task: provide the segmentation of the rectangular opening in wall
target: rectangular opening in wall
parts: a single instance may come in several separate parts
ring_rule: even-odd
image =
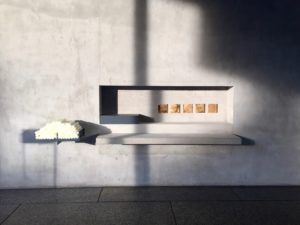
[[[122,124],[155,123],[233,123],[233,87],[229,86],[100,86],[100,124]]]

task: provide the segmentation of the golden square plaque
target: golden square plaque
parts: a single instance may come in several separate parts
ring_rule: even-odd
[[[209,104],[208,107],[208,113],[218,113],[218,104]]]
[[[161,113],[168,113],[168,104],[159,104],[158,107],[158,112]]]
[[[183,104],[183,112],[186,113],[193,113],[193,104]]]
[[[205,113],[205,104],[196,104],[196,112],[199,113]]]
[[[180,104],[172,104],[170,108],[170,112],[173,113],[180,113]]]

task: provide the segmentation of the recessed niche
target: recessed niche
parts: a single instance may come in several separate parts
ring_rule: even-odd
[[[139,144],[146,145],[161,144],[212,145],[241,144],[241,138],[232,134],[233,112],[233,87],[225,86],[212,86],[208,87],[196,86],[100,86],[100,123],[111,130],[111,134],[101,135],[97,138],[97,143],[102,144],[124,144],[135,145]]]
[[[100,86],[100,123],[104,124],[115,123],[132,123],[133,120],[136,123],[211,123],[233,123],[233,87],[227,86],[211,86],[207,87],[197,86]]]

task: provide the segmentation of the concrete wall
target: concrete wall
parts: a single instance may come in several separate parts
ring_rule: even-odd
[[[299,60],[300,44],[298,3],[292,0],[262,1],[155,0],[100,0],[50,0],[0,0],[0,158],[0,188],[71,186],[128,185],[243,185],[300,184],[300,117]],[[97,146],[85,144],[62,143],[57,146],[50,144],[27,144],[22,142],[21,133],[27,129],[40,127],[49,121],[60,118],[77,119],[98,123],[99,105],[99,84],[148,85],[165,85],[234,86],[235,91],[234,108],[234,132],[248,139],[247,143],[255,145],[231,146],[124,146],[117,145]]]

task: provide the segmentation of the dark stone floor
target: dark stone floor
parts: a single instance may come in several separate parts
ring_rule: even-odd
[[[79,188],[57,189],[0,190],[0,224],[7,225],[90,225],[98,224],[103,225],[192,225],[234,225],[238,224],[245,225],[274,225],[300,225],[300,187],[144,187],[128,188],[107,187],[103,188]]]

